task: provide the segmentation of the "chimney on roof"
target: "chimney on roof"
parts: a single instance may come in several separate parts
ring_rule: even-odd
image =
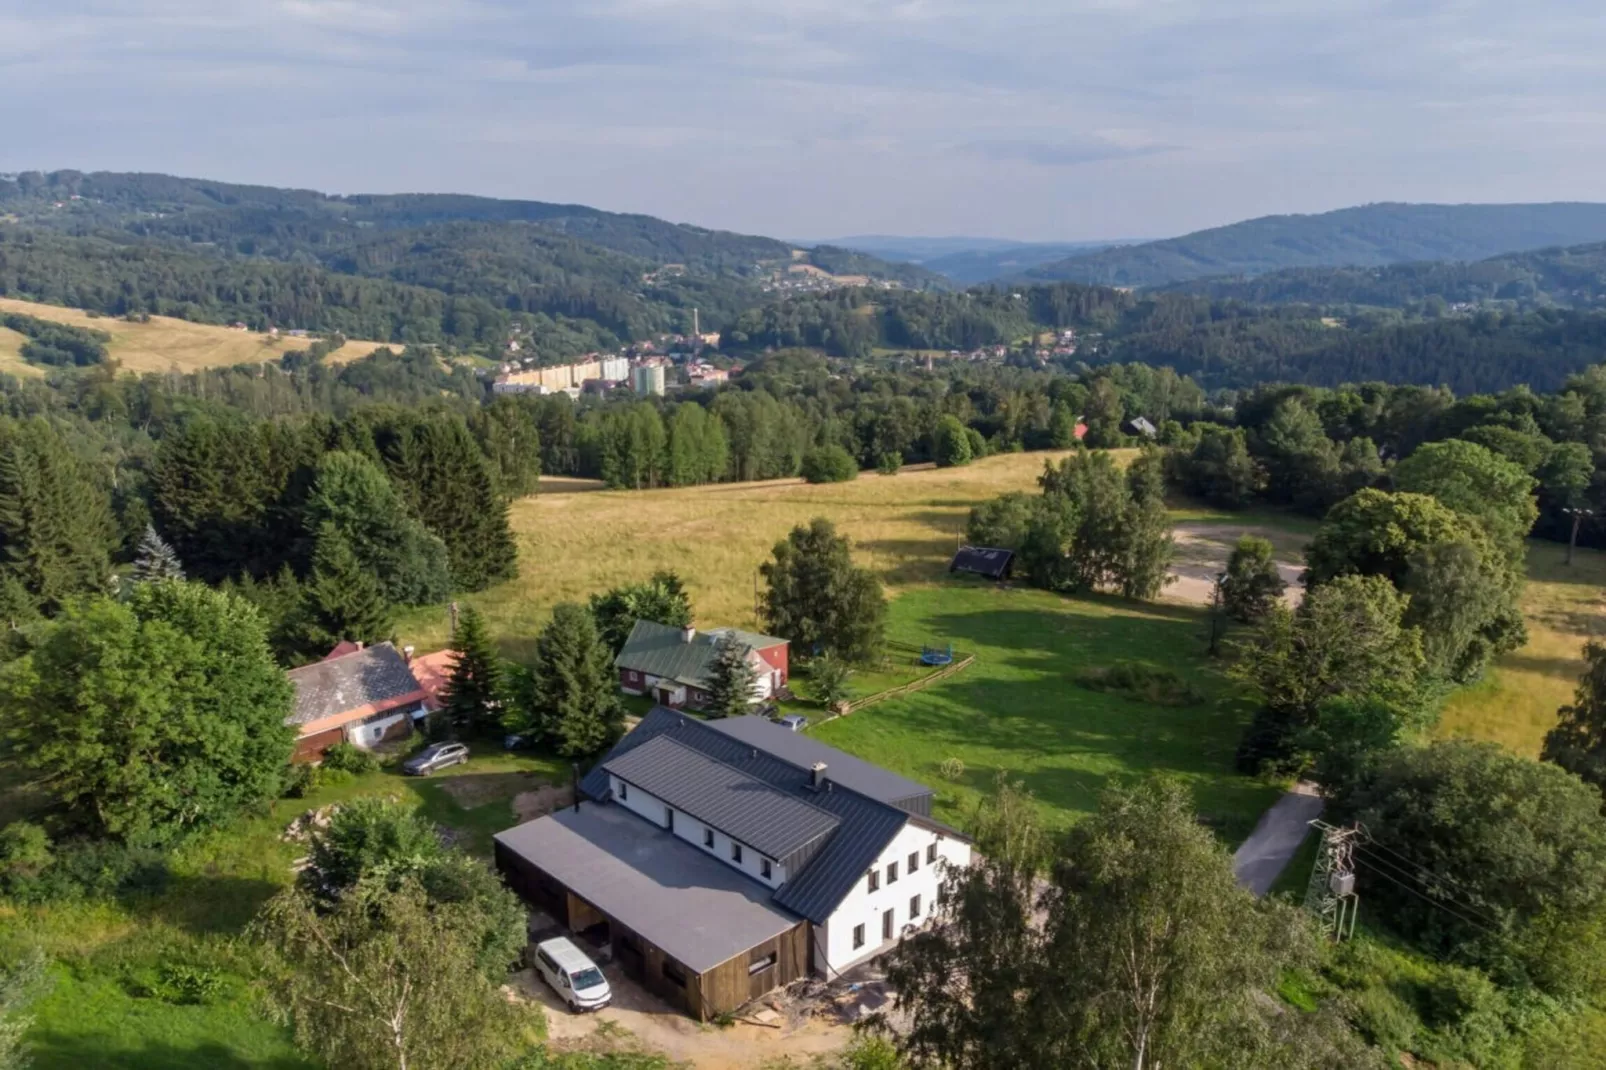
[[[810,787],[814,790],[820,790],[825,781],[825,775],[827,768],[826,762],[815,762],[811,767],[811,774]]]
[[[365,641],[356,641],[355,644],[357,651],[361,651],[365,649]]]
[[[696,635],[696,629],[691,623],[682,628],[681,633],[681,638],[683,643],[690,644],[694,639]]]
[[[412,663],[415,651],[415,647],[410,644],[402,647],[402,652],[405,660],[408,665]]]

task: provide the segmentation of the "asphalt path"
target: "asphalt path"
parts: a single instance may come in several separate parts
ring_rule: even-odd
[[[1302,781],[1264,813],[1251,834],[1234,854],[1234,871],[1239,884],[1261,897],[1268,893],[1299,848],[1309,830],[1309,822],[1321,816],[1323,801],[1315,784]]]

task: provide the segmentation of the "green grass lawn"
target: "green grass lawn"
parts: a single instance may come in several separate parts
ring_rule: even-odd
[[[1205,654],[1203,612],[1181,605],[1128,603],[1109,598],[1068,598],[1033,590],[958,582],[902,591],[889,606],[889,637],[911,645],[951,643],[977,659],[967,670],[908,697],[892,699],[813,729],[818,739],[928,784],[937,791],[936,816],[962,826],[1000,771],[1023,782],[1038,800],[1046,823],[1061,828],[1094,809],[1105,784],[1155,769],[1176,775],[1191,787],[1202,815],[1232,844],[1248,834],[1259,814],[1276,799],[1282,786],[1247,779],[1232,772],[1233,749],[1252,709]],[[1117,693],[1091,691],[1074,683],[1076,673],[1119,661],[1137,661],[1177,671],[1205,695],[1203,702],[1184,707],[1157,707]],[[942,778],[939,766],[951,756],[964,762],[964,774],[956,783]]]
[[[29,1033],[37,1070],[83,1070],[88,1067],[122,1070],[299,1070],[315,1066],[297,1054],[285,1030],[260,1015],[249,984],[253,964],[249,942],[238,938],[264,902],[291,881],[290,865],[306,848],[280,839],[286,824],[304,811],[363,795],[391,795],[415,802],[426,815],[450,831],[459,847],[488,858],[493,834],[516,823],[512,802],[519,793],[569,779],[566,764],[548,757],[503,753],[489,746],[479,750],[470,762],[429,778],[408,778],[387,770],[325,787],[302,799],[279,800],[266,812],[186,844],[173,855],[171,881],[161,893],[120,903],[68,903],[39,907],[0,906],[0,948],[39,945],[55,960],[54,986],[35,1008],[35,1022]],[[145,984],[165,963],[206,966],[223,979],[223,988],[208,1004],[179,1005],[151,995]]]

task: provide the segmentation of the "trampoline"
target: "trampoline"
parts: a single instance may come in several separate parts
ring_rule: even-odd
[[[953,660],[953,650],[951,643],[944,648],[929,646],[923,646],[920,660],[923,664],[933,666],[942,666],[951,664]]]

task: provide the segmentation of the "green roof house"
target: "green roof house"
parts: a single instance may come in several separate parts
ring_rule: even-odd
[[[747,659],[756,672],[755,701],[762,701],[786,687],[789,676],[788,640],[730,628],[700,631],[692,627],[680,628],[639,619],[615,660],[621,689],[629,695],[649,695],[656,703],[674,708],[702,709],[709,700],[709,680],[715,660],[718,641],[729,635],[747,648]]]

